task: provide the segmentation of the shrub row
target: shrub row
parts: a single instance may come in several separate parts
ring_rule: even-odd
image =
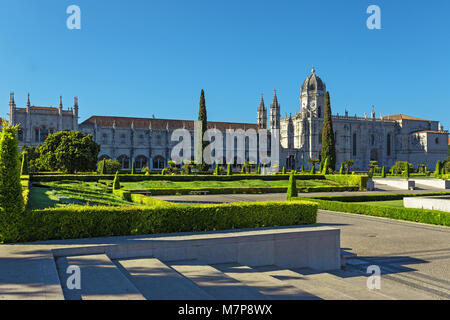
[[[27,211],[16,227],[22,231],[17,239],[6,238],[4,242],[24,242],[44,240],[69,239],[93,237],[117,236],[181,232],[193,232],[247,228],[254,228],[308,224],[316,223],[317,209],[317,204],[306,201],[293,201],[289,202],[264,202],[198,205],[193,206],[179,205],[164,207],[118,207],[73,206],[31,211]]]
[[[408,208],[402,208],[382,206],[376,206],[372,205],[337,201],[329,201],[317,199],[312,200],[317,203],[319,209],[341,212],[345,212],[373,216],[384,217],[394,219],[410,221],[431,224],[446,226],[450,226],[450,213],[432,210]]]
[[[142,175],[120,174],[120,182],[129,182],[150,181],[155,180],[178,181],[223,181],[256,180],[272,181],[277,180],[288,180],[290,175],[271,175],[243,174],[227,176],[225,175],[172,175]],[[99,180],[114,180],[114,175],[82,174],[73,175],[57,174],[51,175],[32,175],[30,179],[34,182],[43,182],[67,180],[77,180],[87,182],[95,182]],[[320,175],[299,174],[295,176],[297,180],[324,180],[326,176]]]
[[[333,181],[345,186],[358,186],[360,190],[365,190],[367,187],[367,183],[369,179],[370,178],[366,175],[327,175],[324,177],[328,180]]]
[[[138,190],[132,190],[132,192],[139,193],[149,193],[153,195],[189,195],[193,191],[208,191],[209,194],[250,194],[273,193],[286,193],[288,187],[207,187],[203,188],[153,188]],[[298,192],[331,192],[354,191],[358,191],[360,187],[332,186],[321,186],[317,187],[297,187]]]
[[[140,194],[130,193],[132,192],[121,189],[117,189],[113,191],[114,195],[115,195],[123,199],[123,200],[143,205],[148,206],[167,207],[172,206],[176,206],[176,204],[172,203],[162,200],[157,199],[147,196]]]

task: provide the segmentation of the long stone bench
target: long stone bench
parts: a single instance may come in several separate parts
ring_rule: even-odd
[[[319,270],[336,270],[341,267],[340,254],[340,230],[336,228],[317,226],[298,226],[294,227],[267,228],[267,229],[209,232],[179,235],[158,235],[134,237],[122,237],[91,239],[86,243],[80,241],[80,245],[76,246],[77,240],[72,240],[69,246],[56,248],[52,250],[55,257],[62,256],[78,256],[92,254],[105,254],[112,259],[121,259],[137,257],[151,257],[167,261],[187,260],[194,259],[208,264],[223,263],[238,263],[250,266],[256,266],[275,265],[288,268],[300,268],[307,267]],[[54,242],[54,244],[64,245],[64,241]]]
[[[434,188],[437,189],[450,189],[450,180],[434,179],[417,179],[415,180],[416,184]]]
[[[404,190],[414,190],[415,188],[415,180],[398,179],[380,178],[382,179],[378,178],[377,179],[373,179],[375,183],[379,184],[388,185],[388,186]]]

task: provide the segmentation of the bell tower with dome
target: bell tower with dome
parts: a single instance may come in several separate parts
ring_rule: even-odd
[[[310,75],[306,78],[301,87],[300,101],[301,109],[301,113],[303,117],[312,118],[323,118],[324,110],[324,101],[326,90],[326,86],[319,76],[316,75],[314,67],[313,67]]]

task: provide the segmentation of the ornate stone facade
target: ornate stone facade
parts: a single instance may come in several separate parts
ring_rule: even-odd
[[[21,145],[36,145],[42,143],[47,135],[53,132],[68,130],[79,130],[84,133],[92,134],[95,140],[101,147],[100,158],[109,158],[118,159],[124,168],[131,168],[132,161],[136,161],[136,167],[163,168],[170,158],[172,149],[179,141],[171,141],[172,131],[183,127],[191,132],[192,155],[194,155],[194,121],[186,120],[169,120],[165,119],[93,116],[78,125],[78,99],[75,97],[73,107],[63,111],[62,97],[58,108],[32,106],[28,95],[26,108],[17,108],[14,99],[14,94],[11,94],[9,103],[10,123],[20,124],[19,140]],[[415,165],[426,164],[431,171],[437,161],[447,158],[448,148],[448,132],[444,130],[438,121],[426,120],[400,114],[376,117],[373,106],[370,116],[358,117],[347,114],[333,116],[337,155],[337,169],[344,160],[354,160],[353,170],[367,170],[369,161],[376,160],[382,165],[390,167],[397,161],[407,161]],[[257,112],[257,124],[241,123],[208,122],[208,128],[215,128],[224,132],[228,129],[258,130],[267,128],[268,119],[271,132],[280,129],[280,138],[278,143],[280,151],[279,165],[291,168],[311,168],[307,160],[320,157],[322,129],[326,88],[325,84],[313,69],[311,73],[302,84],[300,94],[300,112],[281,119],[281,108],[275,91],[269,117],[262,96]],[[247,161],[249,148],[247,143],[244,147]]]

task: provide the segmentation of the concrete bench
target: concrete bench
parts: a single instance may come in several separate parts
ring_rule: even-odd
[[[190,194],[193,195],[206,195],[210,192],[208,191],[190,191]]]

